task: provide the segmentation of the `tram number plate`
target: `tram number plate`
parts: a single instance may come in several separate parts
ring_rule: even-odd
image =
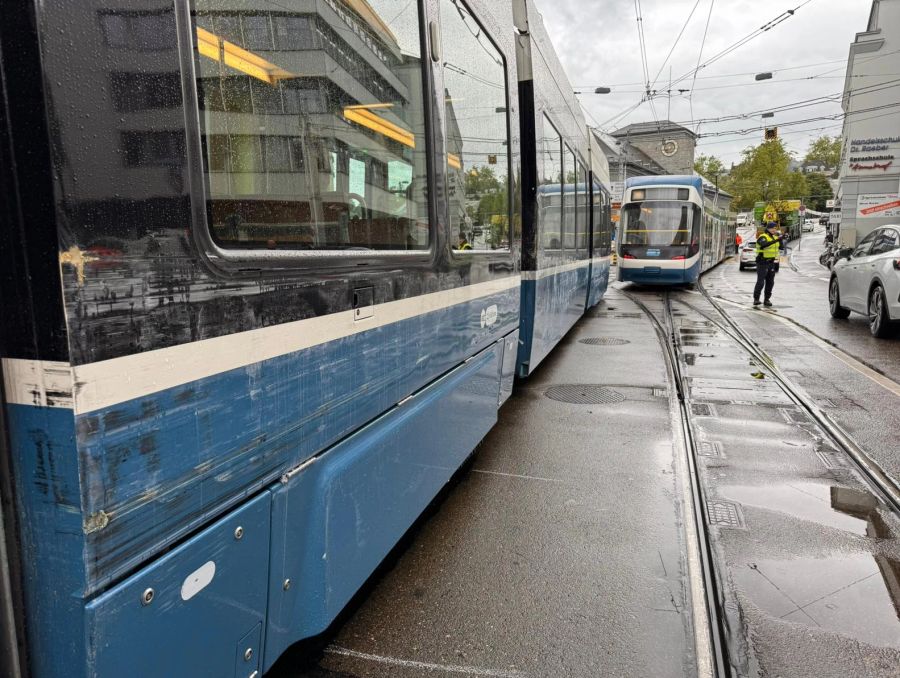
[[[660,249],[647,249],[646,253],[648,257],[659,257],[661,252]]]

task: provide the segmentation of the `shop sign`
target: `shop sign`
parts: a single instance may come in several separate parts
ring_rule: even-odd
[[[900,217],[900,196],[896,193],[892,194],[862,194],[857,197],[857,219],[870,218],[896,218]]]
[[[900,146],[900,136],[889,136],[885,137],[874,137],[851,140],[848,158],[848,166],[850,171],[855,172],[886,172],[895,165],[897,151]]]

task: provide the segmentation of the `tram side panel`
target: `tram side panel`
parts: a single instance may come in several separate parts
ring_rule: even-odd
[[[242,14],[213,2],[193,16],[184,5],[114,10],[41,5],[34,23],[42,32],[22,33],[41,54],[47,91],[39,93],[55,126],[48,149],[37,148],[30,160],[55,182],[32,197],[50,208],[53,231],[42,243],[63,294],[57,305],[64,352],[8,355],[19,369],[3,373],[15,396],[7,406],[23,536],[31,668],[33,676],[123,675],[140,658],[161,675],[194,675],[235,671],[236,649],[245,643],[261,666],[270,611],[268,554],[296,565],[271,593],[291,596],[291,613],[279,601],[277,649],[326,624],[490,427],[511,385],[520,303],[517,243],[508,231],[518,216],[502,207],[518,168],[517,136],[497,132],[495,188],[500,206],[478,217],[494,228],[473,243],[489,251],[460,251],[451,203],[440,191],[454,171],[468,172],[481,149],[466,147],[466,97],[446,97],[466,84],[421,71],[421,23],[414,3],[388,32],[374,22],[346,28],[359,17],[322,2],[314,15],[294,15],[262,0]],[[491,63],[467,69],[500,93],[498,130],[517,109],[512,39],[490,4],[472,3],[505,59],[506,77]],[[319,38],[336,36],[359,56],[356,81],[340,62],[309,76],[310,47],[319,45],[321,61],[340,59]],[[295,514],[300,486],[315,483],[308,510]],[[386,97],[402,98],[407,117],[383,107]],[[203,644],[188,642],[203,623]],[[376,13],[393,3],[370,2]],[[31,293],[28,304],[48,303]]]
[[[547,34],[540,15],[531,2],[516,0],[518,37],[517,48],[519,91],[532,97],[522,108],[523,164],[533,164],[534,170],[533,185],[523,185],[523,202],[532,202],[522,211],[534,218],[523,223],[523,242],[531,247],[523,252],[521,327],[518,375],[524,377],[531,373],[584,313],[590,277],[589,239],[588,140],[581,110]],[[526,137],[526,130],[533,130],[533,135]],[[526,119],[529,107],[533,116]]]

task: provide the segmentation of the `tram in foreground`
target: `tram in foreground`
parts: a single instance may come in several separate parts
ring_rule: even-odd
[[[580,108],[535,8],[525,0],[324,0],[314,3],[208,0],[92,2],[30,3],[0,12],[0,84],[9,95],[0,99],[0,350],[4,404],[0,411],[0,600],[0,674],[33,678],[255,676],[268,670],[289,645],[324,632],[494,424],[517,376],[528,376],[605,289],[609,273],[609,171],[602,153],[594,153]]]
[[[727,212],[716,205],[716,196],[710,196],[704,189],[702,177],[694,175],[664,175],[631,178],[626,181],[625,193],[621,211],[621,232],[619,258],[619,280],[651,285],[694,284],[703,272],[721,262],[727,256],[730,244],[734,242],[734,225],[728,223]]]

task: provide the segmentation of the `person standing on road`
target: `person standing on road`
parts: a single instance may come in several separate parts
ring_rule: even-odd
[[[772,307],[771,298],[783,236],[777,229],[777,223],[768,221],[765,226],[765,232],[760,235],[756,243],[756,256],[757,279],[753,296],[753,305],[757,307],[760,303],[760,295],[764,290],[764,306]]]

